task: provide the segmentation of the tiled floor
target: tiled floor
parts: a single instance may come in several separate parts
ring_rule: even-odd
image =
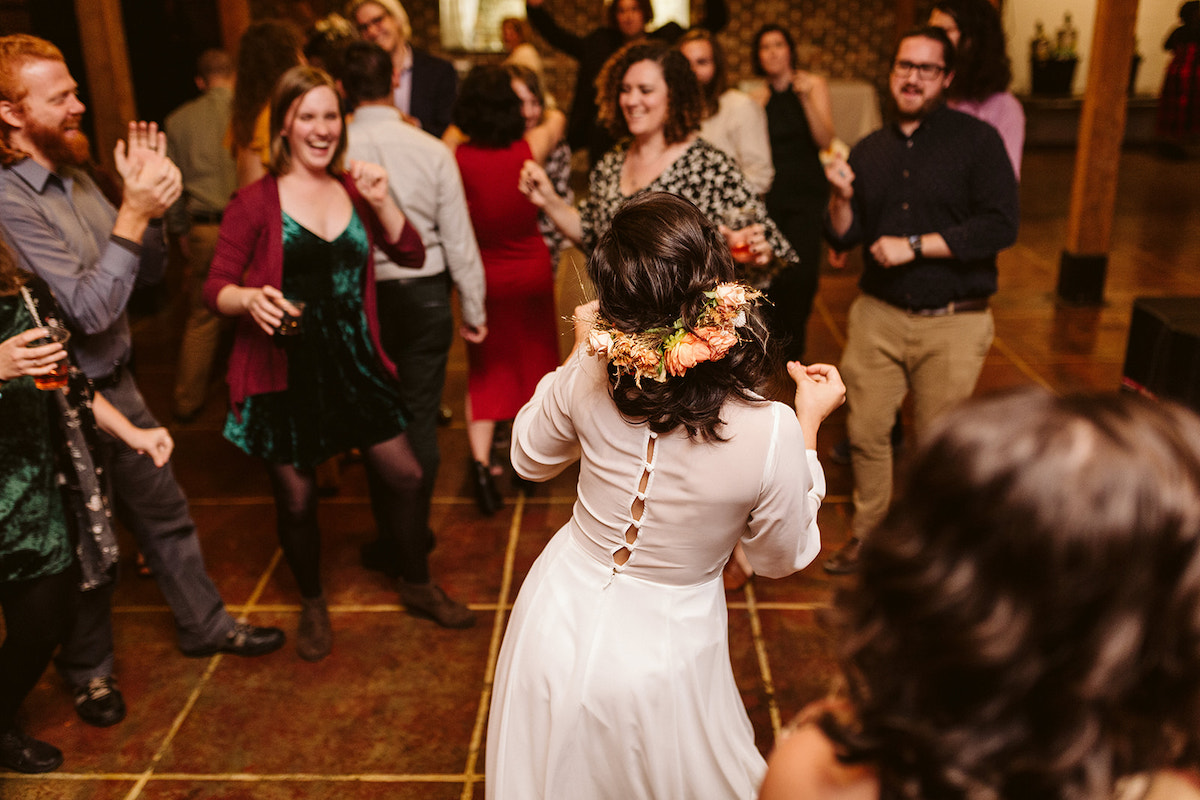
[[[361,465],[346,465],[339,495],[322,501],[325,579],[335,631],[334,654],[316,665],[300,661],[292,648],[250,661],[221,655],[194,661],[174,649],[172,619],[152,581],[135,577],[129,548],[115,610],[118,677],[129,706],[128,719],[111,729],[94,729],[78,721],[61,681],[49,671],[26,705],[23,715],[30,733],[61,746],[67,758],[60,772],[34,778],[0,774],[0,796],[7,798],[440,798],[482,798],[483,745],[490,678],[509,603],[541,547],[570,514],[575,473],[565,474],[526,499],[510,496],[503,512],[488,520],[478,516],[467,490],[462,401],[466,373],[461,349],[456,348],[445,398],[456,414],[442,434],[444,457],[432,522],[440,540],[432,562],[442,586],[477,610],[480,622],[469,632],[448,631],[406,615],[385,579],[358,566],[358,547],[373,535]],[[1053,300],[1073,159],[1068,151],[1027,153],[1020,241],[1001,257],[1001,289],[994,302],[998,336],[980,382],[980,391],[1036,383],[1057,391],[1116,388],[1120,376],[1132,299],[1139,294],[1200,295],[1200,164],[1163,162],[1141,152],[1124,155],[1105,306],[1097,309],[1058,309]],[[265,471],[221,439],[220,391],[214,397],[200,421],[174,428],[178,474],[190,497],[211,573],[234,613],[293,632],[299,610],[294,584],[278,553]],[[815,623],[835,584],[816,565],[784,581],[756,580],[728,597],[732,661],[761,749],[769,750],[779,723],[825,691],[833,674],[832,644]],[[167,414],[177,327],[166,312],[137,326],[140,381],[153,410]],[[824,274],[809,338],[813,360],[838,360],[847,309],[857,290],[852,272]],[[847,536],[849,469],[828,463],[829,495],[820,517],[826,547],[836,547]],[[843,434],[844,412],[838,411],[821,433],[822,454]],[[565,307],[579,283],[563,274]]]

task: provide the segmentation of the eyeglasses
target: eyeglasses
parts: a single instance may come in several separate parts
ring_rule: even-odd
[[[357,25],[357,28],[360,34],[365,34],[367,31],[380,25],[384,22],[387,17],[386,14],[382,13],[372,18],[364,21]]]
[[[893,66],[893,70],[897,76],[904,78],[908,77],[915,71],[922,80],[931,80],[936,78],[946,71],[944,65],[929,63],[915,63],[905,60],[895,61]]]

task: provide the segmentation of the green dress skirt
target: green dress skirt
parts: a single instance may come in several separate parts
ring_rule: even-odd
[[[364,448],[395,437],[405,430],[406,420],[396,381],[383,368],[369,333],[363,302],[363,289],[370,245],[366,230],[356,213],[340,236],[328,242],[283,213],[283,293],[289,300],[306,302],[299,335],[274,340],[288,351],[288,390],[246,397],[240,420],[232,412],[228,415],[223,435],[247,454],[302,468],[312,467],[336,454],[355,448]]]
[[[37,390],[31,377],[20,377],[5,383],[0,390],[0,462],[4,467],[4,479],[0,483],[0,583],[28,580],[60,573],[71,564],[72,553],[58,474],[49,393]],[[19,295],[0,297],[0,342],[36,326]]]

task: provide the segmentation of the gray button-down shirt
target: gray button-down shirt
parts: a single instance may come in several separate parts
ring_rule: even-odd
[[[135,284],[161,281],[165,263],[161,227],[148,227],[141,246],[111,234],[118,213],[83,170],[65,166],[57,173],[50,172],[30,157],[14,165],[0,170],[0,227],[21,268],[38,275],[51,287],[73,333],[72,346],[82,370],[92,379],[104,378],[130,359],[131,339],[125,308]]]
[[[420,235],[426,249],[426,261],[420,270],[396,267],[378,248],[375,254],[376,280],[432,276],[448,271],[459,293],[463,322],[475,327],[486,324],[484,270],[468,210],[459,169],[449,148],[437,138],[403,121],[394,106],[367,105],[358,107],[348,127],[348,157],[384,166],[389,178],[389,188],[397,203]]]

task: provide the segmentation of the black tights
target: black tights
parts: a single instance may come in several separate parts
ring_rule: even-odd
[[[0,585],[0,606],[3,610],[6,634],[0,649],[0,733],[14,728],[18,710],[43,673],[70,623],[76,591],[77,574],[73,569],[50,576]]]
[[[382,511],[383,521],[399,545],[399,574],[404,580],[415,583],[429,582],[426,532],[419,513],[422,473],[406,436],[402,434],[362,450],[373,494],[379,491],[372,503]],[[302,597],[311,599],[321,595],[320,570],[320,536],[317,520],[317,489],[314,469],[267,463],[276,503],[278,533],[281,547],[297,582]]]

